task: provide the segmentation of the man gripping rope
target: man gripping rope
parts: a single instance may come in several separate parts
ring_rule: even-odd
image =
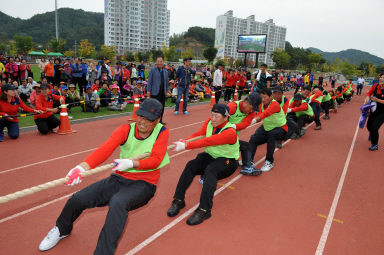
[[[180,151],[188,149],[205,148],[205,152],[199,153],[196,158],[188,162],[183,171],[179,179],[171,206],[166,213],[170,217],[175,217],[185,206],[185,194],[196,175],[205,175],[204,183],[201,194],[199,207],[187,221],[187,225],[196,225],[211,217],[211,211],[213,204],[213,198],[216,188],[218,180],[228,177],[234,173],[238,166],[239,150],[239,143],[234,125],[228,121],[229,113],[229,106],[222,104],[216,104],[212,107],[211,116],[204,123],[200,130],[190,136],[188,139],[203,135],[207,137],[190,143],[183,140],[176,141],[174,151]]]
[[[129,212],[145,205],[154,195],[160,175],[160,169],[169,163],[169,158],[167,152],[167,146],[169,135],[169,130],[159,123],[162,112],[162,104],[155,99],[151,98],[145,100],[136,113],[138,117],[136,123],[123,125],[114,131],[108,140],[97,149],[81,163],[67,173],[69,180],[66,185],[74,185],[80,183],[82,179],[81,173],[99,165],[107,159],[119,145],[120,147],[120,159],[115,159],[116,166],[112,170],[112,174],[107,178],[97,182],[75,193],[67,202],[57,220],[55,225],[39,245],[39,251],[45,251],[51,249],[62,239],[71,234],[74,222],[86,208],[109,206],[104,226],[100,234],[94,254],[101,255],[114,254],[119,240],[124,229]],[[152,154],[143,160],[131,160],[131,158],[148,152]]]

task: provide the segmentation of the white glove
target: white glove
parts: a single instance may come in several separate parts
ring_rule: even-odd
[[[287,113],[291,113],[292,109],[290,108],[288,108],[287,111]]]
[[[71,186],[78,184],[82,181],[82,177],[81,173],[85,171],[85,170],[82,166],[78,165],[76,167],[71,169],[66,176],[67,177],[69,178],[69,181],[65,183],[66,185]]]
[[[253,118],[251,122],[251,125],[253,125],[257,123],[256,118]]]
[[[178,141],[171,143],[176,146],[172,149],[172,150],[177,152],[185,150],[186,146],[186,143],[182,141]]]
[[[133,160],[129,159],[115,159],[114,161],[115,167],[111,169],[113,170],[111,171],[117,171],[115,170],[122,171],[133,168],[134,163]]]

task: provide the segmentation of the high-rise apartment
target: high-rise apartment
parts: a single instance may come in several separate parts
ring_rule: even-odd
[[[167,0],[105,0],[104,21],[104,36],[105,44],[109,46],[115,46],[118,55],[121,55],[128,51],[143,51],[152,49],[154,47],[158,49],[164,45],[169,46],[170,18],[170,12],[167,8]]]

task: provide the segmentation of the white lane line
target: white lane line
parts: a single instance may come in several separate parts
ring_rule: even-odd
[[[359,128],[359,125],[357,125],[356,129],[350,148],[344,167],[342,174],[339,181],[331,207],[320,239],[318,245],[315,255],[322,255],[325,247],[330,230],[334,217],[334,216],[338,203],[341,193],[342,189],[345,179],[349,166],[350,161],[354,148]]]
[[[198,203],[168,224],[152,235],[136,246],[125,254],[126,255],[132,255],[136,253],[148,245],[166,232],[188,216],[195,210],[196,210],[199,204],[200,203]],[[241,178],[244,175],[240,174],[235,177],[222,186],[221,188],[215,191],[214,196],[218,195],[219,194],[225,189]],[[265,156],[255,163],[255,165],[256,165],[260,164],[265,158]],[[313,125],[315,123],[313,122],[304,128],[306,129]],[[288,139],[287,141],[283,143],[283,146],[292,140]],[[276,147],[275,152],[279,150]],[[259,122],[255,125],[260,124]],[[321,117],[324,115],[320,116]]]
[[[22,166],[5,170],[0,172],[0,175],[6,173],[21,169],[37,165],[53,161],[69,157],[92,151],[96,149],[98,147],[94,148],[78,152],[50,159],[37,162]],[[170,131],[176,130],[182,128],[198,124],[205,122],[203,121],[199,121],[201,122],[197,122],[170,129]]]
[[[49,205],[62,200],[72,195],[74,193],[69,193],[71,194],[68,194],[59,198],[55,199],[45,203],[32,208],[26,210],[15,214],[8,217],[4,218],[0,220],[0,224],[15,218],[31,212]]]

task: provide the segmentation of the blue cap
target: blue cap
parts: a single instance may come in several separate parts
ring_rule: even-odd
[[[87,85],[86,88],[86,89],[91,88],[91,85]]]
[[[67,86],[62,86],[61,89],[63,90],[67,90],[68,89]]]

